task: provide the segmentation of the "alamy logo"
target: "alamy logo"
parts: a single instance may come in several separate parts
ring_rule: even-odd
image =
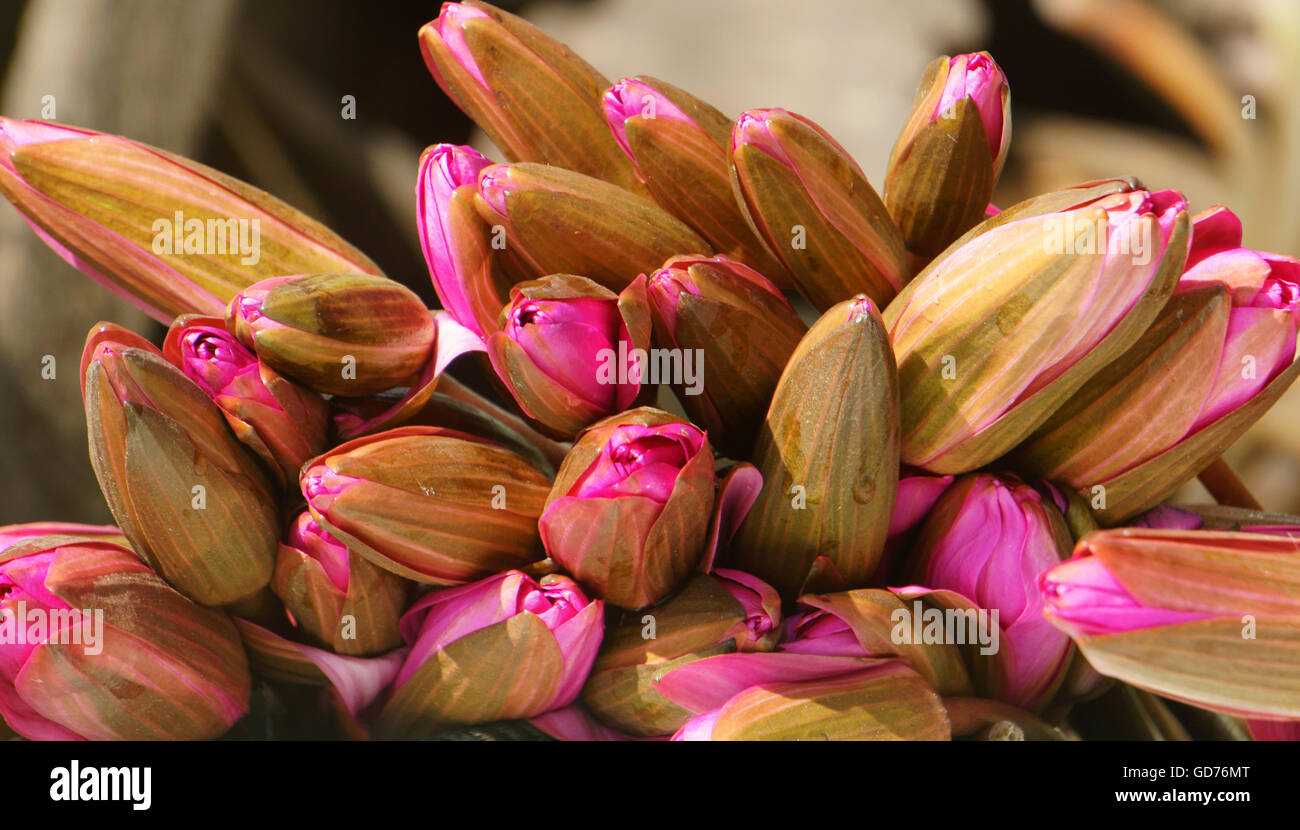
[[[151,805],[151,767],[82,767],[77,760],[72,760],[67,767],[54,767],[51,772],[50,800],[55,801],[123,801],[130,802],[134,811],[148,810]]]
[[[890,636],[894,643],[916,645],[923,644],[980,645],[980,655],[997,654],[1000,639],[999,614],[998,609],[954,609],[925,608],[921,600],[915,600],[911,610],[905,607],[895,609],[889,618],[895,624]]]
[[[598,352],[597,382],[603,384],[616,384],[623,385],[631,383],[672,384],[683,387],[684,394],[694,396],[703,392],[703,349],[653,348],[649,350],[634,348],[629,352],[626,341],[620,341],[617,350],[605,348]]]
[[[176,211],[171,218],[161,217],[153,221],[151,228],[154,234],[152,252],[159,255],[225,255],[238,253],[241,257],[240,264],[247,266],[256,265],[260,260],[260,219],[210,218],[205,221],[198,218],[185,218],[182,211]]]
[[[1133,265],[1146,265],[1152,260],[1152,227],[1154,222],[1137,220],[1127,221],[1113,228],[1105,216],[1099,217],[1094,221],[1078,216],[1073,211],[1049,217],[1043,243],[1044,253],[1057,255],[1070,254],[1105,254],[1131,257]]]
[[[28,608],[25,601],[18,601],[15,608],[0,608],[0,644],[13,645],[33,645],[46,644],[82,646],[85,654],[94,656],[101,653],[103,648],[104,614],[103,610]]]

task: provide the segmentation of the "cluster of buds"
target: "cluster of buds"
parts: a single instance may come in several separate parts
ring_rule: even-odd
[[[1300,261],[1243,247],[1241,222],[1223,206],[1192,216],[1183,195],[1118,177],[1057,190],[998,211],[988,204],[1010,147],[1010,85],[988,53],[941,57],[928,66],[878,195],[858,164],[822,125],[777,107],[729,115],[655,77],[609,79],[520,18],[475,0],[449,4],[418,35],[431,75],[505,155],[499,164],[471,147],[436,143],[418,161],[416,227],[441,310],[433,310],[327,229],[249,185],[138,142],[57,125],[0,119],[0,190],[63,258],[171,326],[161,345],[107,322],[92,327],[80,366],[90,454],[114,527],[41,523],[0,528],[0,719],[23,738],[216,738],[239,726],[255,683],[305,686],[322,695],[346,737],[415,738],[524,718],[540,733],[571,739],[1072,738],[1071,709],[1121,683],[1250,722],[1257,736],[1288,734],[1300,719],[1300,518],[1184,512],[1161,502],[1213,462],[1295,380]],[[452,363],[497,391],[497,402],[449,374]]]

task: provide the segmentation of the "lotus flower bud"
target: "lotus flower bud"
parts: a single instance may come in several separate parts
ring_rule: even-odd
[[[604,113],[614,137],[635,166],[638,175],[654,201],[694,229],[720,254],[751,265],[784,287],[792,287],[788,273],[759,240],[737,204],[730,181],[728,157],[732,120],[705,102],[668,83],[643,76],[617,81],[603,96]]]
[[[436,292],[443,307],[460,323],[484,339],[495,330],[500,309],[506,302],[510,286],[522,278],[516,271],[520,266],[509,261],[509,249],[493,245],[492,230],[476,211],[474,203],[479,173],[492,163],[471,147],[445,144],[428,147],[421,156],[417,189],[417,222],[422,248]]]
[[[601,421],[581,433],[560,468],[538,525],[547,553],[594,595],[622,608],[635,610],[656,603],[681,586],[703,555],[714,498],[714,460],[706,435],[685,421],[655,409],[643,407]]]
[[[985,473],[961,477],[939,500],[922,527],[909,563],[911,579],[936,592],[933,600],[947,608],[984,610],[995,642],[985,644],[979,659],[972,661],[978,693],[1033,711],[1047,704],[1061,682],[1072,655],[1071,644],[1042,617],[1043,600],[1036,589],[1038,574],[1059,563],[1072,544],[1062,513],[1031,486]]]
[[[321,396],[286,379],[265,365],[226,330],[223,318],[182,315],[173,324],[164,343],[163,354],[171,363],[179,368],[217,403],[237,438],[255,452],[277,476],[281,485],[295,481],[302,464],[325,449],[329,424],[328,405]]]
[[[402,618],[401,631],[411,650],[393,684],[393,692],[379,716],[377,734],[383,738],[425,736],[448,724],[473,724],[538,715],[571,704],[581,690],[599,650],[603,632],[603,602],[590,600],[572,580],[555,574],[536,580],[518,571],[508,571],[462,587],[431,592],[415,604]]]
[[[865,585],[876,570],[886,539],[897,488],[898,466],[897,380],[889,345],[879,313],[868,298],[860,296],[827,310],[800,342],[782,373],[751,459],[763,477],[763,488],[731,546],[728,563],[763,578],[789,598],[799,594],[817,558],[829,560],[841,588]]]
[[[1103,524],[1114,524],[1157,504],[1204,468],[1250,426],[1282,395],[1300,371],[1294,360],[1300,311],[1300,261],[1239,247],[1242,225],[1231,212],[1221,206],[1199,214],[1194,220],[1189,264],[1168,304],[1143,336],[1075,393],[1018,451],[1017,461],[1028,470],[1073,486],[1089,501]]]
[[[1300,576],[1300,559],[1293,539],[1252,533],[1184,530],[1115,529],[1097,532],[1080,541],[1074,557],[1043,574],[1040,581],[1047,619],[1073,638],[1091,665],[1103,674],[1200,707],[1247,717],[1300,718]]]
[[[554,275],[516,285],[510,292],[511,301],[502,312],[503,326],[488,339],[488,352],[496,372],[524,413],[558,436],[570,438],[591,423],[630,408],[642,391],[642,377],[635,350],[648,353],[652,328],[644,278],[639,278],[619,295],[581,276]]]
[[[565,46],[520,18],[488,4],[472,0],[464,3],[444,3],[438,18],[420,28],[419,41],[425,63],[440,87],[492,140],[511,161],[539,162],[588,174],[631,190],[641,187],[631,164],[610,135],[599,103],[609,81]]]
[[[536,523],[550,486],[549,480],[519,456],[487,440],[440,428],[411,426],[395,429],[343,443],[303,467],[301,489],[313,516],[321,526],[353,552],[402,577],[426,584],[457,586],[509,568],[526,566],[543,558]]]
[[[106,541],[125,547],[129,545],[127,539],[115,525],[95,525],[61,522],[33,522],[0,526],[0,553],[21,541],[36,536],[56,535],[65,536],[75,536],[97,541]]]
[[[905,535],[918,527],[933,506],[954,481],[954,476],[931,476],[912,473],[899,476],[897,495],[889,526],[889,535],[891,539]]]
[[[624,614],[606,630],[604,642],[582,694],[583,705],[601,722],[628,735],[649,737],[670,735],[687,722],[693,714],[663,697],[653,686],[658,677],[674,668],[716,654],[770,649],[780,633],[780,600],[774,589],[751,575],[727,569],[719,569],[710,574],[694,574],[680,591],[645,614]]]
[[[808,594],[799,599],[799,614],[787,618],[782,642],[778,649],[781,653],[848,657],[899,658],[920,674],[930,686],[944,696],[969,696],[973,694],[970,677],[957,647],[950,643],[911,642],[910,637],[899,636],[900,622],[912,613],[913,602],[906,603],[890,591],[875,589],[860,589],[851,591],[819,595]]]
[[[1009,87],[1003,72],[986,52],[938,58],[928,65],[915,98],[912,113],[894,145],[885,182],[885,202],[898,225],[910,251],[928,260],[985,217],[993,190],[1006,157],[1011,131]]]
[[[743,113],[734,125],[731,146],[732,174],[736,197],[756,231],[772,253],[786,266],[800,292],[821,312],[862,292],[883,308],[905,282],[906,256],[902,235],[858,165],[836,141],[812,121],[778,108]]]
[[[284,542],[280,546],[271,588],[280,597],[295,623],[313,638],[339,654],[352,655],[379,654],[401,645],[398,621],[408,602],[410,583],[358,556],[352,556],[344,545],[322,528],[309,512],[302,512],[290,525]]]
[[[397,282],[385,278],[354,274],[334,273],[266,280],[240,292],[231,302],[226,314],[227,329],[271,368],[319,392],[347,396],[363,396],[385,391],[411,380],[428,361],[435,341],[436,327],[432,316],[415,294]]]
[[[0,716],[14,731],[31,740],[203,740],[221,736],[248,710],[251,684],[247,661],[236,630],[225,613],[196,605],[168,586],[128,549],[111,541],[84,536],[52,535],[25,538],[0,553]]]
[[[639,274],[651,271],[672,255],[686,253],[711,254],[710,245],[687,226],[647,198],[570,170],[536,164],[512,164],[487,167],[480,173],[476,206],[485,223],[504,230],[503,243],[508,252],[531,269],[533,277],[561,273],[583,275],[614,291],[623,291]]]
[[[718,438],[718,449],[732,458],[748,458],[784,366],[807,329],[778,289],[762,275],[744,265],[724,258],[673,257],[649,278],[649,297],[655,320],[657,342],[680,352],[683,371],[671,383],[690,419]]]
[[[381,274],[376,264],[327,228],[266,193],[202,165],[126,138],[60,125],[0,118],[0,192],[14,204],[44,242],[73,266],[165,324],[184,312],[218,315],[237,291],[262,279],[287,274],[341,270]]]
[[[166,360],[158,350],[142,338],[112,324],[100,323],[90,332],[82,357],[82,391],[86,410],[91,462],[110,510],[135,553],[180,593],[205,606],[226,605],[253,595],[269,582],[279,535],[277,495],[256,457],[232,435],[225,416],[202,389]]]
[[[859,672],[809,680],[770,683],[748,687],[726,700],[717,708],[694,717],[675,734],[672,740],[782,740],[805,739],[812,734],[826,740],[950,740],[952,728],[941,700],[917,673],[900,663],[890,661]]]
[[[1027,437],[1091,377],[1131,346],[1153,321],[1172,292],[1188,246],[1188,222],[1183,197],[1172,191],[1150,193],[1125,180],[1109,180],[1037,197],[986,219],[919,274],[883,312],[896,355],[902,398],[902,460],[935,473],[961,473],[987,464]]]

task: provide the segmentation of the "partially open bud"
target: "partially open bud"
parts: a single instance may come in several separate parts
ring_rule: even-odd
[[[737,199],[761,239],[790,272],[799,291],[821,312],[862,292],[883,308],[905,283],[906,253],[901,234],[856,162],[823,129],[803,117],[778,109],[746,111],[735,123],[731,144],[732,177]]]
[[[671,255],[687,253],[708,255],[711,251],[707,241],[649,199],[600,180],[568,170],[544,165],[522,163],[487,167],[480,175],[476,206],[485,223],[502,230],[505,248],[537,277],[553,274],[581,274],[616,292],[623,290],[640,274],[652,271]]]
[[[249,709],[250,683],[248,665],[237,632],[225,613],[196,605],[168,586],[127,548],[109,541],[77,536],[53,535],[26,538],[0,552],[0,714],[11,729],[32,740],[206,740],[222,735]]]
[[[647,736],[670,735],[687,722],[693,714],[661,696],[653,684],[665,671],[716,654],[770,649],[780,633],[780,598],[770,586],[744,572],[720,569],[711,574],[694,574],[677,594],[644,613],[627,613],[607,630],[602,648],[581,695],[584,706],[603,723],[630,735]]]
[[[705,547],[714,498],[714,462],[709,442],[701,430],[674,416],[647,406],[603,420],[581,433],[560,468],[538,526],[547,552],[593,594],[625,609],[639,609],[659,601],[677,589],[698,565]]]
[[[521,457],[489,441],[437,427],[410,427],[395,429],[344,443],[304,466],[301,477],[302,492],[315,519],[352,552],[404,578],[433,585],[457,585],[510,568],[526,566],[543,558],[536,524],[551,483]]]
[[[1294,362],[1300,306],[1300,261],[1240,247],[1241,224],[1231,212],[1219,206],[1195,217],[1189,264],[1164,310],[1137,342],[1084,385],[1017,451],[1016,460],[1029,471],[1078,488],[1103,523],[1115,524],[1162,501],[1224,451],[1278,399],[1300,373],[1300,364]]]
[[[601,110],[601,95],[610,82],[564,45],[522,19],[486,3],[472,1],[463,3],[444,3],[438,18],[419,29],[419,42],[426,65],[443,91],[482,129],[511,161],[540,162],[578,171],[633,190],[640,187],[631,164],[610,135]]]
[[[501,330],[488,337],[488,353],[496,372],[524,413],[558,436],[569,438],[597,420],[628,409],[642,392],[641,367],[636,358],[636,350],[646,353],[650,347],[652,326],[643,277],[639,278],[619,295],[583,277],[561,274],[519,284],[510,290],[511,301],[501,313]]]
[[[784,366],[807,329],[777,287],[753,269],[722,257],[704,258],[679,256],[671,258],[649,278],[649,298],[654,314],[657,343],[672,347],[682,370],[667,378],[690,418],[716,438],[718,449],[731,458],[748,458]]]
[[[421,156],[417,188],[417,223],[422,248],[436,292],[443,307],[460,323],[484,338],[496,330],[497,316],[517,275],[509,261],[509,252],[503,236],[494,238],[492,229],[479,215],[474,205],[479,173],[492,163],[471,147],[445,144],[428,147]]]
[[[908,564],[909,579],[931,590],[930,598],[963,625],[978,693],[1030,710],[1041,709],[1051,699],[1064,676],[1072,653],[1070,643],[1044,619],[1036,580],[1042,572],[1060,562],[1072,545],[1062,512],[1030,486],[984,473],[960,478],[937,502],[922,528]],[[972,617],[980,624],[979,639],[972,641],[967,627]]]
[[[673,85],[654,78],[643,76],[621,79],[606,91],[602,101],[606,118],[616,140],[633,162],[639,177],[658,204],[697,231],[719,253],[748,264],[786,288],[791,285],[788,273],[759,240],[736,201],[730,180],[728,155],[732,121],[715,108]]]
[[[91,462],[111,512],[133,550],[169,584],[201,605],[226,605],[254,594],[269,582],[279,534],[278,496],[255,456],[235,438],[223,413],[201,388],[168,362],[158,350],[142,338],[111,324],[100,323],[89,333],[82,359],[82,389],[86,412]]]
[[[824,594],[807,594],[799,598],[799,613],[788,618],[779,651],[784,653],[852,657],[899,658],[920,674],[933,689],[946,696],[968,696],[973,694],[970,676],[956,643],[917,641],[912,635],[913,602],[905,602],[889,591],[877,589],[858,589],[852,591]]]
[[[222,411],[235,436],[256,453],[277,476],[280,485],[295,482],[302,463],[325,449],[329,426],[328,405],[321,396],[292,382],[265,365],[226,330],[223,318],[182,315],[173,324],[164,343],[163,355],[206,392]]]
[[[978,468],[1007,452],[1052,415],[1085,382],[1134,343],[1150,325],[1171,294],[1186,255],[1190,229],[1184,199],[1173,191],[1150,193],[1125,180],[1108,180],[1034,198],[984,220],[917,276],[884,311],[900,372],[903,461],[937,473],[958,473]]]
[[[290,524],[284,541],[280,546],[271,588],[282,601],[295,623],[315,640],[339,654],[360,656],[386,652],[402,644],[397,622],[407,606],[411,586],[409,582],[359,556],[351,555],[345,545],[325,531],[309,512],[303,512]]]
[[[416,603],[401,619],[402,633],[411,650],[394,682],[393,692],[378,718],[377,736],[388,739],[426,736],[449,724],[473,724],[538,715],[573,703],[585,682],[600,645],[603,632],[603,602],[590,600],[570,578],[550,574],[537,581],[514,569],[462,587],[432,592]]]
[[[231,301],[225,317],[228,330],[273,369],[317,391],[341,396],[364,396],[400,386],[419,372],[430,356],[436,336],[434,319],[415,294],[394,280],[358,274],[334,273],[271,279],[245,289]]]
[[[727,563],[751,572],[773,584],[786,597],[800,593],[815,561],[823,556],[836,571],[835,580],[841,588],[865,586],[876,570],[888,532],[898,479],[898,385],[890,347],[880,315],[870,300],[862,295],[829,309],[802,339],[782,373],[751,459],[763,477],[763,488],[732,545]]]
[[[288,274],[346,270],[380,275],[375,263],[327,228],[265,192],[205,166],[130,139],[67,126],[0,118],[0,189],[47,244],[72,265],[165,324],[183,312],[218,315],[237,291],[262,279]]]
[[[799,740],[814,735],[824,740],[950,740],[952,727],[940,698],[917,673],[901,663],[890,661],[859,672],[808,680],[766,683],[747,687],[721,702],[718,707],[693,718],[675,734],[673,740]]]
[[[903,234],[908,250],[928,260],[984,218],[1009,146],[1011,129],[1009,88],[1003,72],[986,52],[939,57],[927,66],[913,104],[913,111],[894,145],[885,182],[885,202]]]
[[[1120,529],[1097,532],[1080,541],[1074,557],[1041,576],[1046,618],[1072,637],[1097,671],[1162,695],[1228,714],[1268,718],[1300,718],[1300,557],[1291,538],[1260,534],[1211,531]]]

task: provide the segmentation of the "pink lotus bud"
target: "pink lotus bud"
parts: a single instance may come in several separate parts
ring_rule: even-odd
[[[712,452],[704,433],[688,423],[652,408],[642,408],[602,421],[581,434],[560,468],[539,527],[548,554],[595,594],[622,608],[639,609],[664,598],[683,583],[702,557],[713,503],[714,471]]]
[[[569,438],[594,421],[628,409],[642,392],[641,371],[635,354],[650,349],[651,323],[645,292],[645,279],[639,278],[619,295],[583,277],[558,274],[516,285],[510,292],[511,302],[502,313],[503,328],[489,338],[488,353],[498,374],[524,412],[554,434]]]
[[[0,193],[13,203],[40,238],[71,265],[165,324],[183,313],[217,314],[238,290],[263,278],[285,274],[346,271],[380,274],[376,265],[333,232],[269,194],[196,163],[124,137],[60,125],[0,118]]]
[[[395,680],[393,694],[379,716],[378,732],[388,737],[430,734],[442,725],[483,723],[497,720],[535,716],[574,702],[598,653],[603,631],[603,602],[589,600],[575,582],[561,575],[548,575],[537,581],[519,571],[508,571],[468,585],[429,593],[403,616],[400,629],[411,650]]]
[[[935,503],[952,484],[954,480],[953,476],[932,476],[920,474],[900,476],[898,484],[898,494],[895,500],[889,528],[889,537],[893,539],[908,533],[919,525]]]
[[[1008,85],[1004,73],[986,52],[957,55],[949,60],[949,71],[938,102],[931,115],[932,119],[940,118],[952,107],[965,98],[970,98],[977,108],[989,145],[991,155],[995,157],[1006,151],[1002,141],[1006,118],[1004,92]]]
[[[605,116],[615,140],[632,161],[636,163],[636,154],[629,142],[626,129],[629,119],[637,118],[664,119],[688,126],[695,126],[694,120],[679,108],[670,98],[642,78],[622,78],[607,90],[601,99]]]
[[[496,329],[496,317],[506,300],[506,291],[515,280],[506,273],[504,253],[491,246],[491,228],[478,215],[473,206],[479,173],[493,163],[471,147],[439,143],[426,149],[421,157],[417,185],[417,222],[422,249],[441,305],[460,323],[484,338]]]
[[[196,605],[169,587],[128,549],[112,541],[85,535],[55,535],[25,538],[0,553],[0,715],[13,730],[32,740],[198,740],[219,737],[248,710],[250,689],[248,664],[235,629],[226,614]]]
[[[1300,372],[1295,356],[1300,302],[1300,261],[1240,247],[1241,223],[1228,209],[1218,206],[1193,217],[1189,262],[1168,302],[1140,338],[1077,391],[1016,452],[1021,468],[1086,492],[1101,486],[1108,495],[1098,519],[1111,526],[1160,503],[1221,453],[1277,400]]]
[[[303,462],[325,450],[329,423],[328,405],[320,395],[288,380],[263,363],[227,331],[221,318],[182,315],[173,324],[164,343],[163,355],[209,395],[223,413],[235,436],[254,451],[278,477],[281,484],[294,481]]]
[[[1093,532],[1079,541],[1074,557],[1043,574],[1040,581],[1047,619],[1072,637],[1095,670],[1152,692],[1232,715],[1265,719],[1300,718],[1300,649],[1296,636],[1300,597],[1294,588],[1300,579],[1300,555],[1292,538],[1264,534],[1199,530],[1156,530],[1125,528]]]
[[[1235,410],[1254,397],[1292,363],[1296,353],[1297,325],[1300,314],[1300,260],[1240,247],[1242,229],[1239,218],[1221,205],[1197,215],[1193,221],[1193,238],[1187,266],[1176,290],[1181,291],[1222,283],[1230,292],[1231,303],[1223,345],[1212,387],[1207,392],[1201,411],[1191,429],[1196,430]]]
[[[309,511],[303,511],[290,525],[279,551],[270,587],[280,598],[294,623],[317,641],[344,655],[364,655],[385,652],[401,644],[397,621],[407,606],[411,583],[377,566],[360,556],[351,556],[345,545],[321,527]]]
[[[1038,574],[1059,563],[1072,544],[1062,513],[1034,488],[1014,480],[986,474],[963,476],[940,498],[923,525],[912,555],[909,578],[932,589],[950,592],[977,608],[996,613],[1001,634],[997,651],[990,656],[994,666],[981,693],[1030,710],[1047,704],[1064,674],[1071,654],[1070,641],[1042,617],[1043,600],[1037,589]]]

